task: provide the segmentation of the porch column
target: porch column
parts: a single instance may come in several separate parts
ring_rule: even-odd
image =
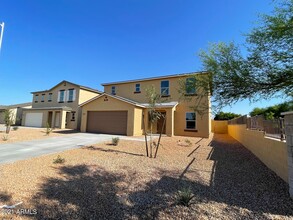
[[[52,115],[52,119],[51,126],[53,128],[55,128],[55,120],[56,114],[55,113],[57,112],[53,111]]]
[[[172,136],[170,137],[174,136],[174,110],[176,109],[172,108],[168,108],[170,109],[166,109],[166,135],[168,136]]]
[[[66,119],[66,111],[61,111],[60,114],[60,120],[61,124],[60,122],[60,127],[61,129],[65,129]]]
[[[289,192],[292,199],[293,197],[293,111],[289,112],[282,113],[283,116],[284,114],[284,120],[286,139],[287,146],[288,160],[288,174]]]
[[[144,117],[144,129],[143,127],[144,132],[148,133],[149,130],[148,125],[148,109],[144,109],[143,111]],[[147,130],[144,130],[145,129]]]

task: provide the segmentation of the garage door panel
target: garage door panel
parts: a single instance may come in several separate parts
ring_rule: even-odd
[[[90,111],[88,112],[87,123],[87,132],[99,133],[112,134],[117,134],[126,135],[127,131],[127,111]]]
[[[43,113],[26,113],[25,120],[25,126],[34,127],[42,127],[42,125]]]

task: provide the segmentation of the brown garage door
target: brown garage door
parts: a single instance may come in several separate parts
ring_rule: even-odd
[[[99,133],[112,134],[117,134],[126,135],[127,133],[127,111],[90,111],[88,112],[87,123],[87,132]]]

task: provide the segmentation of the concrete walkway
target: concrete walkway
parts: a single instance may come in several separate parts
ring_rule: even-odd
[[[9,163],[19,160],[21,160],[39,156],[42,155],[54,153],[76,148],[88,145],[102,142],[106,141],[110,141],[114,137],[119,137],[120,139],[140,141],[144,141],[144,137],[131,137],[115,135],[98,134],[82,133],[77,133],[75,134],[70,134],[59,137],[53,137],[45,139],[7,144],[0,144],[0,164]]]

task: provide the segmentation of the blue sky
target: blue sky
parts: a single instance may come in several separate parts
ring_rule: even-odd
[[[220,1],[214,0],[201,1],[189,0],[64,0],[0,0],[0,22],[5,21],[5,29],[0,57],[0,104],[12,104],[31,101],[32,97],[30,92],[51,88],[62,80],[67,80],[79,84],[103,90],[100,83],[188,72],[202,70],[201,64],[196,54],[201,49],[206,49],[209,42],[232,41],[239,43],[244,43],[243,33],[247,33],[256,24],[258,13],[270,13],[274,6],[271,0],[224,0]],[[250,105],[248,101],[244,101],[224,110],[242,114],[248,113],[254,106],[265,106],[282,102],[281,98]]]

